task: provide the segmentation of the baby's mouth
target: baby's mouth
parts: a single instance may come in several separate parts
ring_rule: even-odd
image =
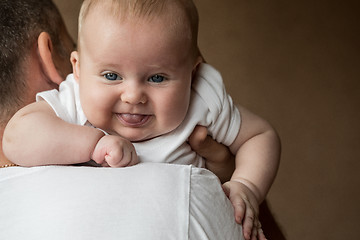
[[[140,127],[144,125],[149,120],[150,116],[151,115],[134,114],[124,113],[120,113],[122,114],[117,114],[118,119],[126,126],[133,127]]]

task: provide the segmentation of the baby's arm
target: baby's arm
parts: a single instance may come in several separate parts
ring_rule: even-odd
[[[240,131],[235,141],[230,147],[231,151],[236,155],[236,168],[230,181],[224,184],[224,190],[228,195],[235,209],[235,217],[237,222],[242,222],[245,236],[248,240],[257,229],[258,219],[257,221],[259,204],[263,201],[271,186],[276,175],[279,163],[280,155],[280,141],[276,132],[267,122],[244,108],[240,107],[239,108],[242,121]]]
[[[104,142],[109,142],[108,138],[112,138],[112,136],[104,136],[103,132],[95,128],[77,125],[68,123],[57,117],[51,107],[45,101],[40,101],[29,105],[17,112],[9,122],[5,130],[3,140],[3,149],[6,156],[13,162],[22,166],[32,166],[56,164],[73,164],[86,162],[93,158],[100,164],[105,164],[106,157],[110,158],[110,163],[117,166],[119,161],[111,157],[119,153],[109,152],[109,148],[105,148]]]

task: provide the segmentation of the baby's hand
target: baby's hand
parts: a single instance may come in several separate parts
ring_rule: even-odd
[[[229,181],[225,183],[224,182],[223,187],[224,191],[230,200],[234,208],[235,219],[238,224],[242,224],[244,237],[248,240],[257,240],[255,239],[266,240],[265,236],[261,228],[261,225],[258,218],[259,208],[258,202],[255,196],[251,190],[244,184],[236,181]]]
[[[92,160],[99,164],[103,166],[118,167],[123,167],[135,165],[139,162],[135,149],[132,143],[125,139],[118,136],[110,135],[104,135],[98,142],[95,147],[94,151],[92,155]]]

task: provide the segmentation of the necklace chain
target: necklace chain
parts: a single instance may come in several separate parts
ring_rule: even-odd
[[[1,166],[0,167],[1,168],[5,168],[10,167],[19,166],[16,164],[6,164]]]

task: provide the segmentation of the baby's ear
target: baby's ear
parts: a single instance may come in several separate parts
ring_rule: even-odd
[[[41,66],[48,79],[50,79],[50,80],[58,85],[64,80],[60,75],[57,70],[54,63],[52,56],[54,54],[53,50],[53,45],[50,36],[47,32],[41,32],[38,38],[38,50],[41,62]]]
[[[70,58],[73,70],[73,74],[76,81],[79,82],[80,72],[80,68],[79,55],[78,51],[73,51],[71,54],[71,58]]]

